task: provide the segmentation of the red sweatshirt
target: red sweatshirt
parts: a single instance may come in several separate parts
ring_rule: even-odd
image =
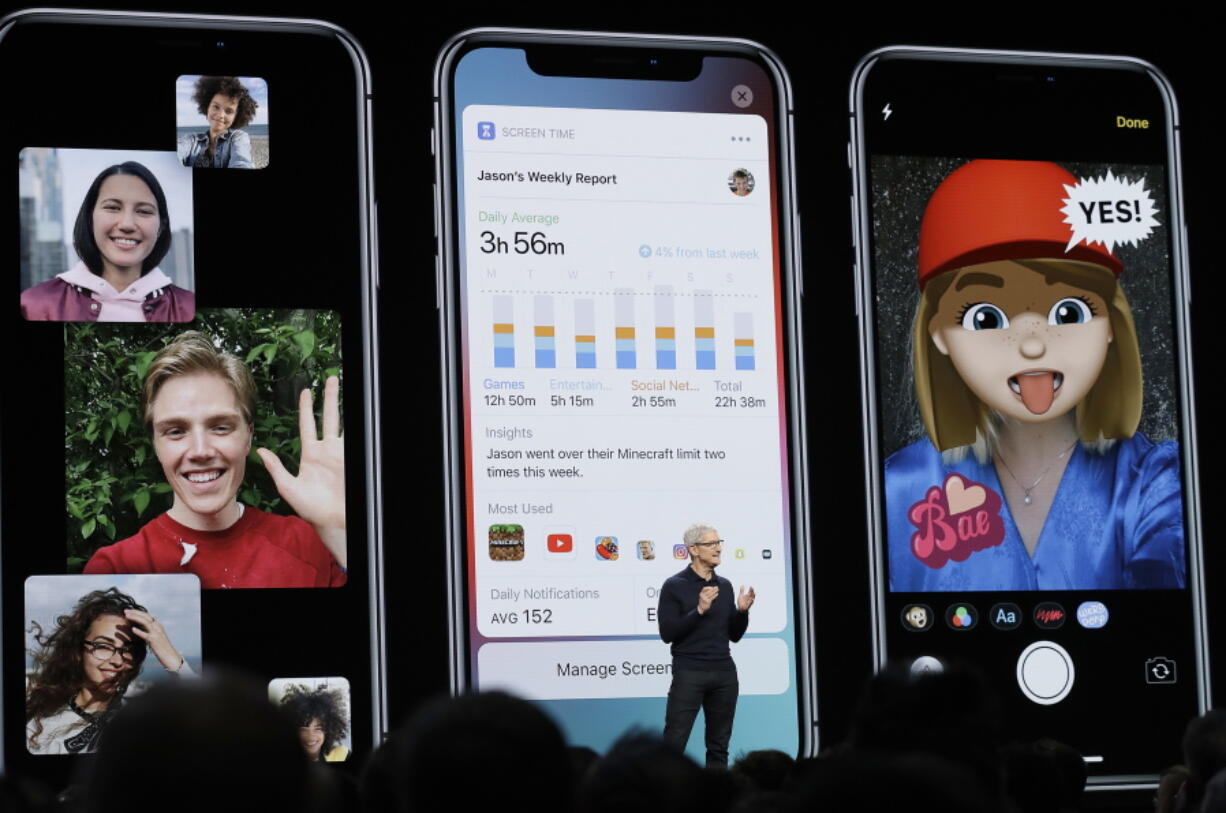
[[[163,514],[146,524],[136,535],[96,551],[83,569],[86,574],[129,573],[196,573],[203,589],[335,587],[345,584],[346,576],[310,524],[297,517],[273,515],[246,505],[243,515],[234,525],[224,531],[200,531],[188,528]],[[196,546],[196,551],[185,564],[180,564],[189,550],[183,543]]]

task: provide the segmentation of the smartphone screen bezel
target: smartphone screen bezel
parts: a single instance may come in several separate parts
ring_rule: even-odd
[[[1164,163],[1169,185],[1167,221],[1170,235],[1171,289],[1175,304],[1172,328],[1179,351],[1175,363],[1180,390],[1179,425],[1181,435],[1188,568],[1187,597],[1193,619],[1194,663],[1196,702],[1201,713],[1209,708],[1208,645],[1204,621],[1203,565],[1202,561],[1190,337],[1187,250],[1183,216],[1177,109],[1171,85],[1156,67],[1135,58],[1069,54],[895,46],[876,50],[862,58],[851,79],[849,105],[851,136],[854,241],[857,265],[855,277],[857,313],[860,323],[862,396],[866,492],[869,496],[867,528],[874,668],[883,669],[888,659],[887,628],[898,620],[886,611],[887,587],[883,507],[884,481],[877,429],[879,422],[876,377],[877,330],[872,278],[874,263],[870,216],[868,118],[878,112],[865,106],[874,67],[885,61],[945,62],[1039,70],[1095,68],[1150,80],[1162,105],[1166,152]],[[1105,774],[1089,777],[1090,786],[1098,789],[1153,784],[1157,775]]]
[[[361,340],[354,359],[360,365],[360,403],[350,403],[350,409],[361,418],[363,433],[354,435],[349,448],[365,461],[361,472],[362,505],[350,504],[348,511],[361,517],[367,531],[361,542],[366,565],[360,574],[366,594],[363,647],[367,654],[361,664],[353,664],[352,685],[370,711],[361,724],[371,737],[353,743],[362,753],[374,749],[387,733],[386,677],[383,669],[386,647],[383,615],[381,478],[380,459],[377,294],[377,266],[369,109],[371,102],[370,62],[360,44],[345,30],[330,23],[312,19],[172,13],[44,9],[36,9],[9,14],[0,20],[0,48],[8,34],[20,27],[95,26],[99,38],[118,28],[163,30],[180,34],[183,42],[171,38],[165,42],[187,48],[220,47],[228,34],[263,40],[274,54],[284,43],[280,36],[287,33],[305,34],[338,51],[338,58],[352,65],[354,154],[357,160],[352,170],[354,197],[361,203],[354,215],[358,231],[352,236],[358,251],[353,260],[352,292],[359,309],[355,331]],[[50,775],[63,776],[73,760],[48,760],[36,756],[32,762]],[[5,622],[5,652],[9,651],[16,618]],[[346,488],[353,488],[357,479],[351,471]],[[12,762],[25,764],[29,755],[24,753]],[[209,665],[206,642],[205,665]],[[351,535],[351,548],[358,539]],[[13,591],[20,594],[20,581]]]
[[[817,697],[810,613],[812,605],[809,568],[808,493],[804,435],[803,364],[799,316],[800,284],[794,185],[790,83],[776,57],[757,43],[732,39],[489,28],[461,32],[445,45],[436,64],[433,148],[436,159],[436,224],[438,263],[436,267],[444,402],[444,451],[447,512],[447,585],[451,690],[457,694],[470,689],[467,599],[465,460],[461,411],[459,287],[459,220],[454,132],[454,78],[456,65],[466,53],[481,47],[531,47],[535,45],[577,45],[677,53],[751,58],[766,70],[775,88],[777,195],[777,249],[780,259],[785,375],[792,536],[792,554],[799,737],[802,755],[817,753]]]

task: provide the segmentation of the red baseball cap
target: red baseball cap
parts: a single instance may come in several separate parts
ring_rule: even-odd
[[[956,169],[937,187],[924,210],[919,239],[918,281],[921,291],[931,278],[954,269],[998,260],[1063,259],[1088,262],[1109,268],[1117,277],[1123,270],[1122,263],[1101,244],[1088,245],[1083,241],[1065,251],[1073,232],[1062,211],[1068,194],[1064,187],[1078,184],[1078,178],[1051,162],[976,159]]]

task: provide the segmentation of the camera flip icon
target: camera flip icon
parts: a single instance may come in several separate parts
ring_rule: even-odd
[[[1146,682],[1150,684],[1175,684],[1177,679],[1176,662],[1172,659],[1160,656],[1146,659],[1145,672]]]

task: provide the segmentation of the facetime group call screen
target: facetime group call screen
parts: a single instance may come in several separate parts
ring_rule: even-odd
[[[671,675],[671,654],[658,635],[656,608],[662,582],[689,564],[681,532],[695,521],[713,524],[725,541],[719,575],[757,590],[747,636],[731,648],[739,671],[742,715],[753,696],[787,696],[772,747],[795,733],[792,616],[779,291],[773,227],[768,123],[760,115],[471,105],[462,109],[464,392],[467,422],[470,655],[478,689],[504,688],[538,700],[658,698],[635,723],[660,726]]]

